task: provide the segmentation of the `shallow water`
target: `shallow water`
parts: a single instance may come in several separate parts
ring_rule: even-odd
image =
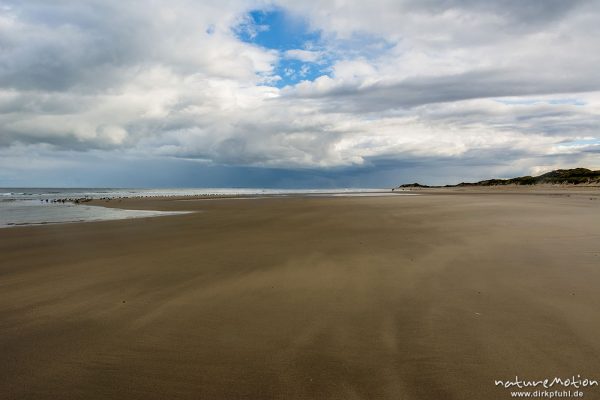
[[[183,212],[171,212],[136,210],[125,210],[78,204],[68,203],[46,203],[39,200],[18,200],[16,201],[4,201],[0,202],[0,228],[6,228],[15,226],[81,222],[111,220],[149,217],[179,214]]]

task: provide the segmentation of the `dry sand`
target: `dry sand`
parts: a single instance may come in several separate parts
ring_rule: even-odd
[[[0,229],[0,399],[509,399],[509,391],[494,386],[494,379],[531,378],[580,375],[600,380],[600,195],[599,190],[513,193],[507,191],[478,194],[462,191],[422,191],[420,196],[342,198],[304,197],[241,200],[128,200],[106,204],[143,209],[203,211],[195,214],[132,220]],[[585,398],[600,398],[600,387],[585,390]]]

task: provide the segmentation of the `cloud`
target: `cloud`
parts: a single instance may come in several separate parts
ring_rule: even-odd
[[[5,1],[0,9],[0,151],[6,163],[10,160],[11,182],[21,169],[25,177],[47,168],[67,168],[61,163],[40,160],[60,160],[82,166],[88,156],[116,160],[130,157],[170,165],[173,160],[202,168],[259,168],[309,172],[316,182],[350,181],[347,174],[374,179],[379,168],[383,181],[404,168],[425,177],[439,174],[440,168],[465,174],[474,162],[490,173],[528,172],[549,165],[585,163],[589,167],[600,167],[597,143],[576,142],[600,136],[600,79],[597,74],[600,6],[593,1],[411,1],[381,0],[374,2],[317,0],[304,2],[279,1],[265,6],[263,2],[231,1],[152,0],[145,8],[134,2],[110,0],[49,2],[34,0],[26,2]],[[258,25],[249,19],[250,11],[274,7],[306,23],[310,32],[318,32],[319,43],[296,43],[289,49],[272,48],[252,40],[269,30],[268,19]],[[40,162],[30,164],[27,148]],[[122,162],[123,168],[142,164]],[[294,81],[285,80],[285,67]],[[243,27],[245,40],[238,36]]]
[[[284,57],[287,59],[292,59],[299,60],[305,62],[318,62],[321,57],[322,57],[322,53],[318,51],[313,51],[297,49],[292,49],[284,52]]]

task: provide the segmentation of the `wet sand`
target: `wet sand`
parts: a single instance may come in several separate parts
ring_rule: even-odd
[[[509,391],[494,386],[494,379],[571,377],[579,375],[600,380],[600,196],[599,190],[513,193],[509,191],[421,191],[421,196],[356,197],[305,197],[180,201],[172,199],[128,200],[99,204],[137,209],[201,211],[191,214],[143,219],[0,229],[0,399],[509,399]],[[586,398],[600,398],[599,387],[584,390]]]

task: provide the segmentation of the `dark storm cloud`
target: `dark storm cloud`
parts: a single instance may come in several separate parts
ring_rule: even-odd
[[[465,12],[472,12],[494,14],[514,23],[530,26],[540,24],[542,25],[555,22],[571,12],[586,4],[592,4],[593,0],[574,0],[570,1],[556,0],[534,1],[510,0],[497,0],[493,1],[471,0],[414,0],[405,5],[405,9],[414,10],[431,13],[440,13],[449,10],[459,10]]]
[[[47,2],[29,1],[27,2],[8,2],[5,6],[2,14],[7,21],[0,37],[0,86],[22,90],[64,91],[83,85],[88,90],[101,87],[108,87],[120,83],[123,72],[121,68],[134,64],[141,59],[148,49],[148,42],[143,38],[144,24],[134,24],[125,18],[108,2]],[[123,4],[122,12],[127,14],[129,7]]]
[[[408,108],[427,104],[485,98],[491,98],[513,96],[529,96],[581,92],[590,92],[600,90],[600,78],[592,77],[583,79],[579,77],[541,77],[534,74],[526,75],[497,70],[467,72],[462,74],[437,77],[422,77],[409,79],[396,83],[379,83],[368,86],[343,85],[324,92],[316,91],[305,93],[290,92],[289,96],[320,99],[326,99],[331,111],[343,110],[354,113],[383,111],[396,108]]]

